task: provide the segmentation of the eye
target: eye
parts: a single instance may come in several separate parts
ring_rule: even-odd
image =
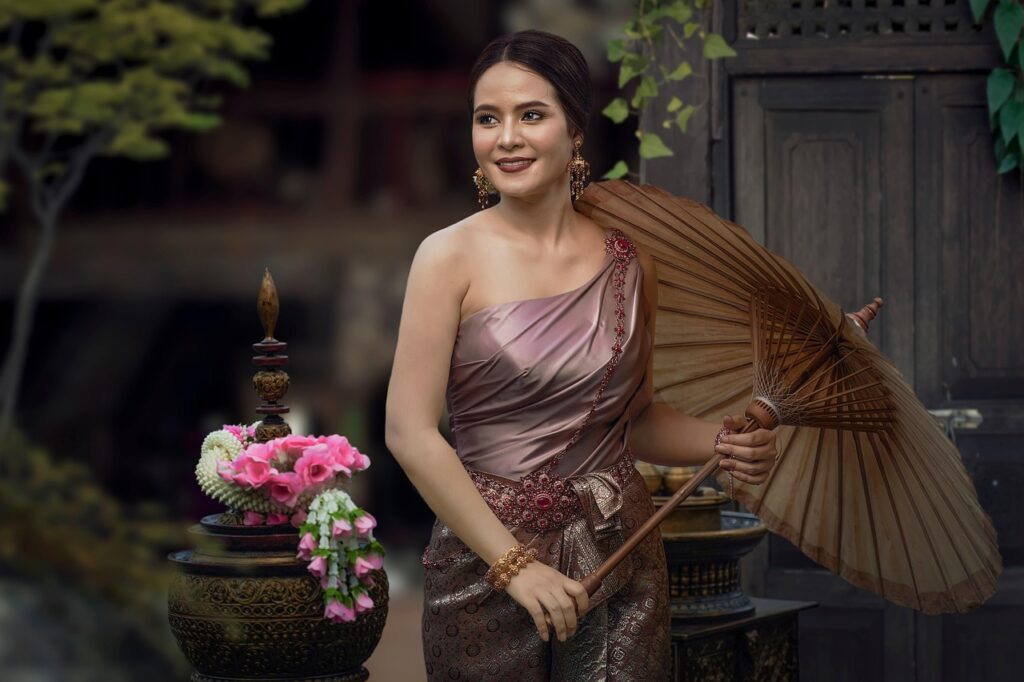
[[[524,116],[526,116],[530,114],[534,114],[538,117],[535,119],[529,119],[536,121],[536,120],[540,120],[544,116],[542,114],[536,111],[530,110],[525,113]]]
[[[488,118],[493,118],[491,115],[487,114],[483,114],[477,118],[477,122],[483,124],[484,124],[488,121],[484,120]]]

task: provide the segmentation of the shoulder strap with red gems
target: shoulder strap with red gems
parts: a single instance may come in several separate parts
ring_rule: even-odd
[[[624,321],[625,315],[624,303],[626,296],[624,290],[626,274],[630,261],[636,257],[636,246],[617,228],[613,228],[611,233],[605,240],[606,252],[615,259],[613,278],[614,295],[616,304],[615,313],[615,340],[612,346],[612,356],[609,360],[595,396],[587,413],[563,449],[535,471],[546,471],[554,468],[569,449],[576,443],[595,411],[608,385],[618,363],[622,352],[622,342],[625,329]]]

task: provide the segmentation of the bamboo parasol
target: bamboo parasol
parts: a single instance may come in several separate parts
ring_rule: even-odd
[[[650,251],[658,266],[659,294],[654,359],[656,398],[688,414],[714,419],[743,410],[749,420],[743,431],[778,427],[778,460],[766,482],[758,487],[735,481],[735,496],[772,531],[790,541],[807,556],[856,586],[925,613],[968,612],[993,595],[1002,566],[994,530],[955,447],[904,381],[896,366],[869,342],[863,330],[881,300],[852,317],[814,288],[793,265],[759,245],[746,231],[695,200],[675,197],[657,187],[616,180],[591,184],[574,207],[604,227],[617,227]],[[676,506],[717,469],[722,457],[717,454],[584,583],[592,595],[606,575]]]

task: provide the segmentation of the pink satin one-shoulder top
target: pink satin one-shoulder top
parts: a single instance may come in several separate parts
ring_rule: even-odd
[[[544,297],[505,302],[483,308],[464,319],[460,325],[452,355],[446,398],[455,450],[466,468],[516,480],[561,454],[578,430],[575,441],[562,455],[552,473],[561,476],[574,476],[610,466],[621,457],[628,444],[632,420],[651,402],[652,396],[643,387],[653,342],[646,323],[643,299],[643,273],[632,244],[622,232],[613,229],[605,241],[606,255],[600,270],[586,283],[570,291]]]

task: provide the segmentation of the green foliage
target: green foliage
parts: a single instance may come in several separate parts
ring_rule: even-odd
[[[199,91],[200,84],[220,81],[244,88],[250,81],[243,62],[268,58],[272,39],[263,31],[243,24],[248,18],[280,15],[301,8],[308,0],[193,0],[185,3],[166,0],[0,0],[0,30],[5,34],[0,51],[0,148],[25,165],[50,163],[45,153],[59,147],[65,157],[71,149],[86,149],[92,153],[146,160],[167,155],[168,147],[159,135],[173,129],[202,132],[218,125],[220,99]],[[34,179],[60,180],[62,174],[25,168]],[[10,157],[1,155],[0,177],[5,177]],[[63,173],[70,173],[75,164],[66,164]],[[0,184],[0,203],[7,186]]]
[[[684,43],[696,33],[702,42],[702,55],[709,60],[735,56],[735,52],[720,35],[703,31],[701,20],[694,20],[695,9],[706,9],[710,4],[709,0],[638,0],[634,18],[622,28],[622,37],[608,41],[607,57],[610,62],[619,64],[618,87],[624,90],[631,82],[636,84],[631,96],[616,97],[601,112],[616,124],[624,123],[632,113],[641,121],[643,112],[660,93],[662,87],[684,80],[693,74],[692,64],[685,59],[676,64],[662,64],[657,57],[666,35],[683,50],[687,49]],[[639,142],[639,156],[645,159],[672,156],[673,152],[655,132],[638,127],[635,134]],[[673,96],[666,107],[666,113],[673,115],[660,121],[662,129],[669,129],[674,125],[684,134],[695,107]],[[610,179],[622,177],[630,173],[627,162],[620,160],[601,178]]]
[[[75,460],[59,461],[15,431],[0,447],[6,467],[0,480],[0,515],[5,521],[0,527],[0,563],[33,576],[51,574],[67,585],[99,594],[123,605],[137,604],[165,588],[173,571],[160,552],[169,546],[187,546],[186,525],[167,521],[162,510],[150,507],[126,508],[99,486],[86,466]]]
[[[987,99],[990,123],[995,139],[995,154],[998,174],[1002,174],[1024,166],[1024,89],[1024,44],[1021,39],[1024,26],[1024,0],[998,0],[992,13],[995,31],[1006,66],[994,68],[987,79]],[[970,0],[972,11],[976,24],[981,22],[992,0]]]

